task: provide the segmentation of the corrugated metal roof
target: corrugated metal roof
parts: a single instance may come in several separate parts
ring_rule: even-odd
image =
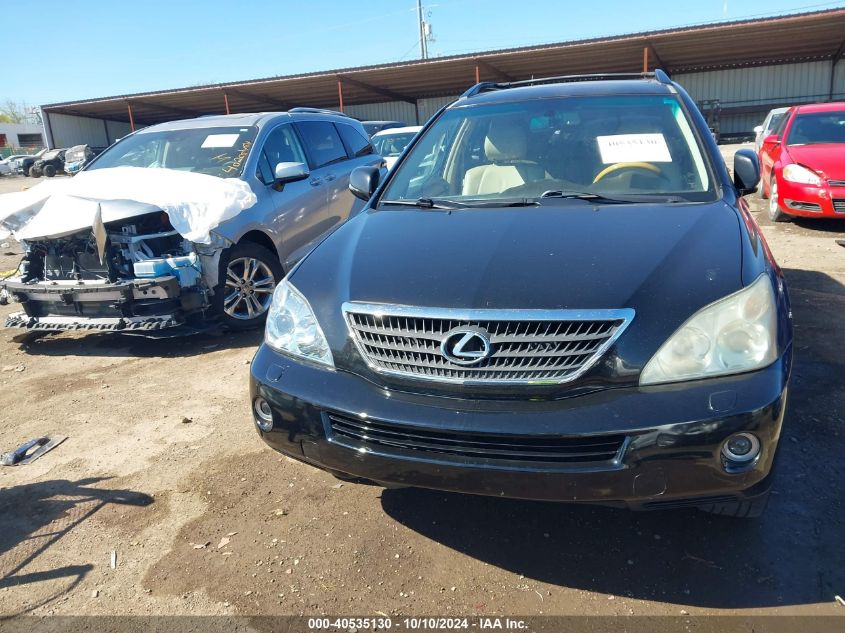
[[[398,101],[414,102],[421,99],[458,94],[474,83],[477,71],[482,80],[514,80],[575,73],[634,72],[642,70],[644,49],[648,49],[650,68],[660,67],[672,74],[839,58],[845,47],[845,8],[806,13],[646,32],[413,61],[300,74],[44,105],[44,111],[127,121],[129,103],[136,123],[148,124],[202,114],[225,113],[224,93],[232,112],[283,110],[299,105],[338,108],[338,81],[342,81],[344,105]]]

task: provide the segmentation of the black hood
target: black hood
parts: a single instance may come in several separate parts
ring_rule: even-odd
[[[325,331],[340,368],[347,354],[352,354],[340,304],[350,301],[445,308],[486,309],[635,309],[635,320],[611,350],[625,366],[638,371],[668,336],[696,310],[742,287],[742,238],[738,213],[722,201],[706,204],[595,205],[574,201],[559,206],[446,211],[415,209],[368,210],[343,226],[318,247],[291,276],[291,281],[309,299]]]

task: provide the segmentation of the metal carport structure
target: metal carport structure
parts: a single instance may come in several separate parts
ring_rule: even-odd
[[[135,128],[169,120],[211,114],[289,109],[295,105],[339,109],[361,118],[380,118],[370,113],[394,112],[409,120],[425,121],[439,105],[479,80],[506,81],[576,73],[633,72],[660,67],[684,85],[699,85],[709,76],[709,84],[698,89],[718,93],[720,77],[727,77],[724,71],[757,70],[746,74],[744,90],[733,90],[740,97],[722,101],[723,114],[748,118],[773,107],[794,102],[845,99],[845,64],[839,63],[845,51],[845,7],[815,12],[711,24],[411,61],[324,71],[42,105],[50,146],[61,145],[73,127],[77,135],[95,133],[107,143]],[[795,77],[814,76],[813,84],[802,88],[799,94],[774,94],[771,84],[784,78],[771,77],[772,68],[791,66]],[[692,91],[695,99],[712,98]]]

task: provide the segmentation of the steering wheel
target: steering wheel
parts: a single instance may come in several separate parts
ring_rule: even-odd
[[[607,176],[621,170],[632,169],[637,169],[651,172],[658,176],[665,177],[662,170],[658,166],[648,162],[618,162],[607,167],[600,171],[593,179],[592,184],[596,184]]]

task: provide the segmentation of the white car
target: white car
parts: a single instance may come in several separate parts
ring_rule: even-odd
[[[11,155],[4,159],[0,159],[0,175],[9,175],[15,172],[14,168],[16,160],[25,156],[26,155]]]
[[[762,123],[754,128],[755,136],[755,150],[759,153],[762,142],[765,137],[773,133],[789,108],[786,107],[771,109]]]
[[[422,126],[407,126],[409,127],[390,128],[377,133],[372,136],[371,141],[375,148],[376,152],[384,158],[385,165],[389,170],[395,164],[398,158],[407,146],[422,128]]]

